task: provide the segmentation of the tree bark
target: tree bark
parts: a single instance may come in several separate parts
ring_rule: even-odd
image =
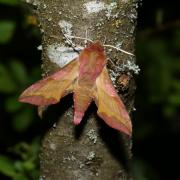
[[[40,168],[41,174],[40,179],[47,180],[101,180],[110,180],[114,179],[127,180],[132,179],[131,172],[131,139],[125,135],[118,132],[105,125],[101,119],[97,117],[96,113],[97,109],[93,103],[86,113],[81,124],[75,127],[72,122],[73,116],[73,101],[71,95],[62,99],[60,103],[47,108],[43,116],[44,122],[47,125],[44,137],[42,141],[42,145],[40,157]],[[137,11],[136,13],[137,4],[137,0],[101,0],[97,1],[83,0],[26,0],[26,2],[31,4],[39,21],[41,32],[43,33],[42,40],[42,57],[43,63],[42,68],[45,76],[51,73],[64,63],[62,57],[66,53],[69,58],[74,52],[61,52],[62,46],[69,48],[66,37],[65,39],[63,34],[69,34],[74,36],[85,37],[94,41],[99,40],[104,43],[115,46],[119,46],[123,49],[130,52],[134,52],[134,31],[136,23]],[[116,88],[130,113],[133,109],[133,104],[135,85],[133,75],[139,71],[138,67],[136,66],[134,57],[111,48],[105,48],[108,61],[108,67],[111,78]],[[77,46],[85,46],[84,40],[80,39],[70,39]]]

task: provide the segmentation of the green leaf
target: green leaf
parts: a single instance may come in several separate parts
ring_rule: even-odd
[[[37,138],[33,140],[31,144],[31,151],[29,152],[31,152],[33,157],[36,157],[39,151],[40,145],[40,138],[39,137],[35,137]]]
[[[27,162],[26,160],[23,164],[23,168],[27,171],[30,171],[34,169],[35,169],[35,165],[33,161],[29,160]]]
[[[179,107],[180,103],[180,96],[179,92],[177,93],[171,94],[168,98],[168,102],[172,104],[173,105],[178,105]]]
[[[21,83],[21,84],[26,82],[28,78],[27,77],[26,71],[24,65],[20,62],[16,60],[11,60],[9,64],[10,66],[10,68],[14,78],[20,83]]]
[[[31,172],[30,175],[31,179],[34,180],[41,179],[39,178],[40,176],[39,170],[35,169],[33,171],[29,171]]]
[[[20,173],[16,175],[13,179],[14,180],[27,180],[29,179],[25,176],[27,175],[20,174]]]
[[[136,180],[147,180],[147,177],[145,175],[145,168],[143,162],[139,160],[135,160],[137,161],[134,161],[133,167],[133,171],[134,177],[132,177]]]
[[[174,34],[173,39],[174,46],[176,50],[180,50],[180,30],[178,27],[174,32],[173,36]]]
[[[34,67],[31,71],[31,73],[28,79],[29,79],[29,82],[33,83],[39,79],[41,78],[41,71],[39,67]]]
[[[8,69],[2,64],[0,64],[0,92],[6,93],[10,93],[16,91],[17,87],[17,86],[14,81],[13,78],[12,78],[10,73]]]
[[[13,161],[9,158],[5,156],[1,155],[0,156],[0,172],[7,176],[12,177],[13,177],[17,174],[16,173]]]
[[[5,103],[5,107],[7,112],[13,113],[17,111],[22,107],[22,103],[18,102],[18,99],[15,95],[14,97],[10,97],[6,99]]]
[[[0,4],[11,5],[15,6],[16,5],[17,5],[21,2],[18,0],[0,0]]]
[[[24,142],[21,142],[17,144],[12,148],[11,147],[10,152],[14,152],[13,153],[20,156],[22,158],[20,159],[27,160],[29,156],[28,153],[30,149],[30,148],[29,144],[28,144]],[[17,164],[18,164],[18,162],[14,163]]]
[[[163,107],[163,113],[166,118],[170,118],[174,115],[176,111],[176,107],[172,105],[171,105],[168,103],[167,105]]]
[[[172,88],[173,86],[174,90],[179,91],[180,94],[180,81],[177,79],[173,79],[172,84]]]
[[[15,22],[11,21],[0,21],[0,44],[4,44],[10,42],[8,41],[12,38],[15,28],[15,24],[16,26]]]
[[[134,175],[133,179],[136,180],[159,180],[160,178],[158,176],[157,172],[150,166],[144,161],[140,159],[135,158],[133,162],[133,168],[132,166],[133,170],[132,168],[133,172],[133,177]]]
[[[14,165],[15,169],[19,172],[23,172],[24,171],[23,166],[23,162],[18,160],[16,161],[15,161]]]
[[[31,125],[33,118],[33,113],[31,109],[23,109],[23,111],[18,113],[14,118],[12,122],[13,124],[13,128],[17,131],[22,132],[26,130]]]
[[[156,13],[156,20],[155,18],[156,22],[157,26],[158,26],[162,25],[164,16],[164,13],[162,9],[158,9]]]

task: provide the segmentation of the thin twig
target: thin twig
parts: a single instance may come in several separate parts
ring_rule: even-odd
[[[135,56],[135,55],[120,48],[114,47],[116,46],[108,45],[102,45],[105,47],[110,47],[122,52],[129,55],[134,56]]]
[[[122,52],[129,55],[133,56],[135,55],[131,53],[124,50],[120,48],[118,48],[112,45],[102,45],[105,47],[110,47]],[[66,34],[63,35],[66,37],[77,39],[80,39],[88,41],[93,42],[93,41],[87,38],[77,37],[78,36],[73,36]]]
[[[76,47],[76,45],[71,41],[71,37],[73,39],[80,39],[88,41],[92,43],[94,42],[90,39],[76,36],[69,35],[67,34],[63,34],[67,40],[67,42],[68,40],[70,44],[74,47]],[[118,48],[112,45],[107,45],[105,44],[102,46],[107,47],[114,48],[115,49],[129,55],[134,56],[135,56],[135,55],[131,53],[120,48]],[[54,37],[56,36],[51,36]]]
[[[93,43],[93,41],[87,38],[79,37],[66,34],[63,35],[66,37],[68,37],[74,39],[80,39],[88,41],[92,43]]]

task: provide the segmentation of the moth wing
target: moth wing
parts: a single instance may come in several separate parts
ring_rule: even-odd
[[[111,81],[107,70],[105,66],[103,70],[103,71],[97,79],[96,82],[97,89],[95,92],[95,102],[98,108],[97,114],[111,127],[131,136],[132,132],[132,126],[130,118],[126,109],[122,101],[116,91]]]
[[[74,89],[74,97],[73,95],[74,101],[74,121],[73,119],[74,124],[78,125],[81,121],[84,115],[85,110],[86,111],[92,100],[93,95],[92,94],[92,90],[85,87],[80,87],[77,83]]]
[[[79,66],[78,59],[75,59],[63,68],[49,76],[44,79],[43,79],[32,85],[28,88],[20,95],[19,100],[20,102],[24,102],[36,105],[45,105],[54,104],[61,100],[60,99],[60,98],[72,92],[73,90],[73,84],[76,79],[78,75],[78,68]]]

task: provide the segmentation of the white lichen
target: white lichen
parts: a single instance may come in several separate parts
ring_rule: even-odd
[[[52,19],[51,17],[49,18],[48,19],[49,22],[53,20]]]
[[[123,42],[121,41],[122,42],[117,42],[115,46],[116,48],[120,49],[122,46]]]
[[[43,34],[44,33],[44,29],[40,28],[40,32]]]
[[[72,29],[73,25],[71,23],[64,20],[60,20],[58,24],[59,25],[61,29],[64,34],[72,35]]]
[[[56,149],[56,145],[54,143],[50,143],[50,145],[49,143],[50,149],[55,150]]]
[[[41,176],[40,175],[39,180],[45,180],[45,176],[43,176],[45,175]]]
[[[97,137],[96,133],[94,129],[90,129],[87,134],[88,138],[93,141],[94,145],[97,141]]]
[[[130,1],[128,0],[121,0],[122,2],[127,3]]]
[[[37,48],[37,50],[41,51],[42,49],[42,45],[39,45]]]
[[[39,6],[41,4],[39,0],[25,0],[25,2],[31,4],[35,6]]]
[[[134,61],[128,60],[127,59],[126,64],[123,64],[121,68],[123,69],[127,69],[134,72],[134,74],[139,74],[140,70],[139,66],[134,63]]]
[[[110,75],[111,80],[115,88],[116,86],[117,88],[116,81],[117,77],[119,76],[119,72],[115,72],[114,70],[109,69]],[[115,68],[115,70],[116,70],[116,69]]]
[[[90,1],[86,3],[83,4],[85,5],[83,5],[85,9],[87,14],[98,13],[103,10],[105,10],[105,17],[106,15],[107,19],[110,19],[112,17],[118,17],[119,13],[114,14],[112,13],[114,9],[118,8],[117,7],[117,3],[115,2],[109,3],[111,4],[106,4],[103,2],[98,1],[96,0],[92,0],[94,1]]]
[[[53,125],[53,128],[56,128],[57,125],[56,121]]]
[[[76,157],[74,155],[70,155],[72,156],[63,157],[63,161],[64,163],[68,161],[76,161]]]
[[[43,9],[46,9],[47,7],[47,5],[45,4],[43,4]]]
[[[90,151],[87,157],[88,160],[93,160],[95,157],[95,152],[94,151]]]
[[[67,163],[66,162],[71,160],[69,156],[65,157],[63,157],[63,163]]]
[[[73,42],[72,39],[71,35],[72,36],[73,29],[72,31],[72,29],[73,25],[69,22],[64,20],[60,20],[58,23],[58,24],[60,27],[63,34],[65,38],[65,43],[71,46],[72,47],[76,48],[76,46]]]
[[[84,4],[84,6],[86,9],[88,14],[95,13],[97,13],[107,8],[106,7],[106,6],[104,2],[99,2],[96,0],[92,1],[91,1]]]
[[[26,3],[32,3],[32,0],[25,0]]]
[[[82,169],[85,165],[86,164],[80,163],[79,166],[80,169]]]
[[[76,157],[72,155],[71,158],[72,161],[75,161],[76,159]]]
[[[112,13],[114,9],[118,8],[117,7],[117,3],[115,2],[114,2],[110,3],[110,4],[106,6],[106,13],[105,11],[106,16],[108,19],[108,21],[111,17],[116,18],[117,18],[119,14],[118,13],[114,14]]]
[[[73,48],[64,46],[65,45],[55,43],[53,44],[48,46],[47,51],[48,56],[51,62],[55,63],[61,67],[61,68],[68,64],[70,62],[74,59],[78,57],[79,54],[76,52],[75,52]]]
[[[140,70],[139,66],[135,64],[134,60],[132,59],[125,61],[125,63],[123,63],[119,66],[118,66],[115,64],[110,60],[110,62],[112,62],[115,67],[115,69],[113,72],[110,68],[109,72],[110,70],[110,76],[113,83],[115,85],[116,78],[118,77],[120,72],[130,71],[134,73],[135,74],[139,74]]]

